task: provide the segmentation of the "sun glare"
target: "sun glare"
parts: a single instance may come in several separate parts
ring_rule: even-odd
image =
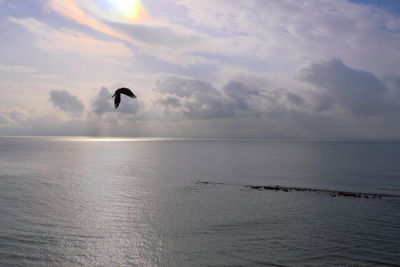
[[[111,5],[120,13],[124,16],[128,18],[133,20],[137,20],[146,19],[147,15],[145,10],[142,4],[141,0],[108,0]]]

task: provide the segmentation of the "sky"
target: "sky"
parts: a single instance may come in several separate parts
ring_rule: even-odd
[[[400,0],[200,0],[0,0],[0,135],[81,136],[182,137],[221,138],[400,139]],[[138,97],[134,100],[123,96],[119,109],[115,110],[111,96],[116,89],[123,86],[131,88]]]

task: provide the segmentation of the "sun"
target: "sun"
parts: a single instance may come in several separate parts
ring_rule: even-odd
[[[141,0],[108,0],[108,1],[112,6],[114,8],[120,13],[127,18],[131,19],[132,20],[139,20],[146,19],[147,15],[146,11],[142,4]]]

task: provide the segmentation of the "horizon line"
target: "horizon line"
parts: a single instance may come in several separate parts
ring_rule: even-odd
[[[234,137],[176,137],[154,136],[84,136],[42,135],[0,135],[0,138],[57,138],[76,139],[80,139],[83,141],[98,140],[102,140],[107,141],[108,138],[111,141],[115,140],[116,141],[166,141],[182,140],[193,141],[259,141],[293,141],[316,142],[320,141],[327,142],[354,142],[358,141],[383,142],[400,142],[400,138],[396,139],[392,138],[321,138],[323,137],[315,138],[293,137],[270,137],[260,138],[242,137],[238,138]]]

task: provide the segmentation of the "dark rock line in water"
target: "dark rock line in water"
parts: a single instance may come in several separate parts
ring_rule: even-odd
[[[298,192],[313,192],[329,194],[332,197],[344,197],[361,198],[372,199],[393,198],[400,198],[400,195],[388,194],[376,193],[372,193],[354,192],[334,190],[324,189],[310,188],[300,187],[278,186],[280,185],[272,186],[268,185],[264,186],[256,185],[244,185],[244,187],[248,189],[261,191],[263,190],[267,191],[271,191],[278,192],[276,191],[291,192],[293,191]],[[231,185],[240,186],[235,184],[222,183],[203,181],[197,181],[196,184],[213,185]]]

